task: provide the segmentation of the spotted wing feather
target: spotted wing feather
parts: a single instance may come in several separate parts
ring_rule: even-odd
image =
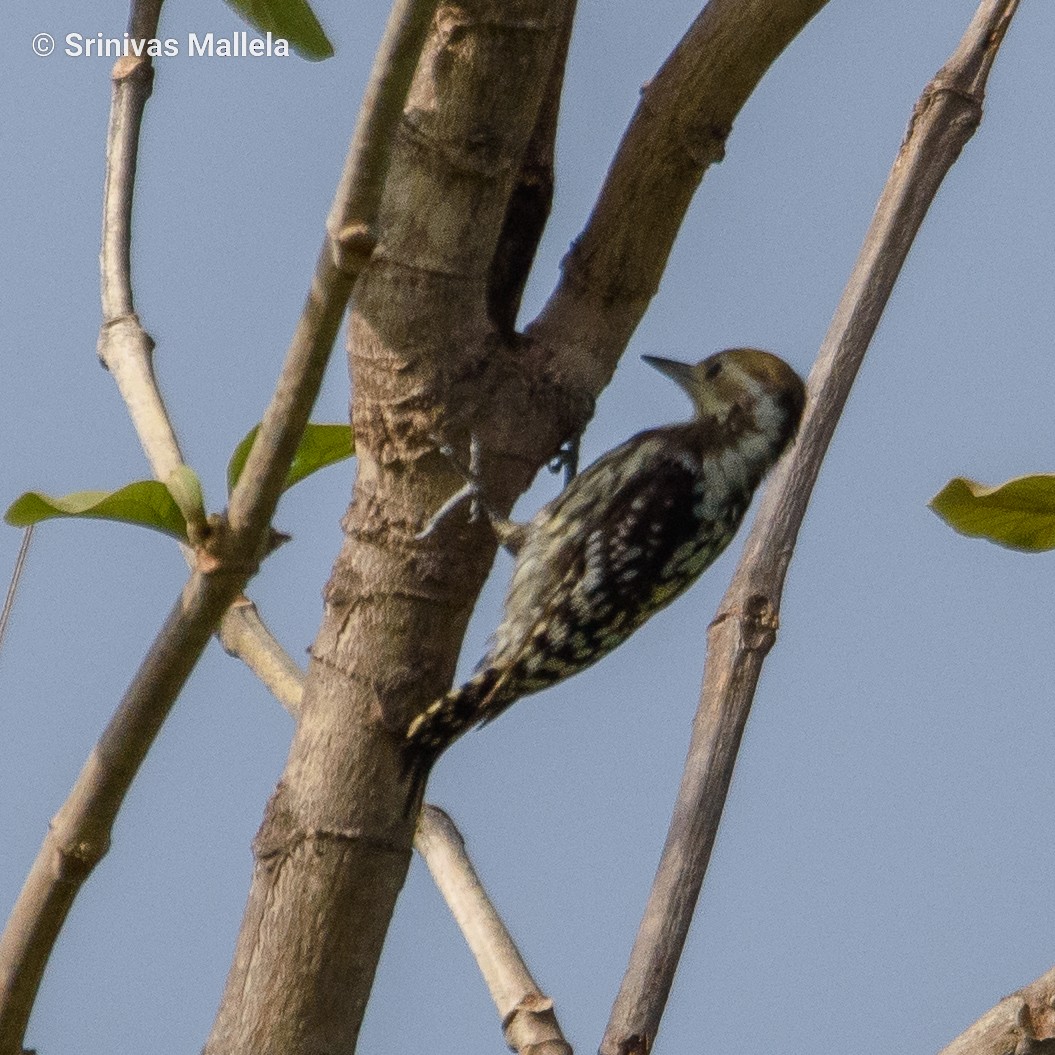
[[[688,445],[672,444],[669,428],[662,439],[645,434],[602,457],[539,514],[526,530],[495,641],[472,678],[437,701],[408,730],[408,751],[433,754],[473,725],[493,719],[518,698],[540,690],[587,667],[617,646],[651,615],[683,591],[723,549],[735,531],[751,495],[730,495],[730,482],[716,467],[710,472]]]

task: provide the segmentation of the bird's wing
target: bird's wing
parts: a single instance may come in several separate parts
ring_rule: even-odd
[[[590,611],[600,605],[599,620],[607,608],[628,613],[628,633],[695,579],[725,545],[742,512],[724,499],[725,480],[718,471],[704,472],[696,453],[676,448],[651,457],[608,500],[603,525],[587,543],[585,574],[573,591],[573,601],[588,620]]]
[[[496,632],[494,645],[481,665],[512,670],[548,631],[556,635],[548,647],[560,647],[560,631],[588,627],[625,609],[628,633],[642,621],[633,617],[643,606],[655,611],[651,593],[680,547],[691,544],[697,536],[698,466],[689,455],[640,443],[637,457],[628,458],[618,449],[596,463],[552,503],[534,523],[519,558],[506,600],[504,620]]]

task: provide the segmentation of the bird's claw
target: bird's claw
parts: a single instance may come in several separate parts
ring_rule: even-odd
[[[451,445],[436,435],[430,433],[429,438],[435,445],[437,450],[466,481],[465,485],[445,501],[422,530],[415,535],[417,542],[427,538],[436,528],[467,500],[471,503],[468,518],[470,523],[478,522],[487,512],[482,493],[482,486],[480,480],[480,471],[482,458],[480,442],[474,433],[470,437],[470,461],[468,467],[463,464]]]
[[[568,486],[578,473],[581,435],[576,435],[562,444],[558,453],[548,464],[548,469],[553,473],[558,473],[563,470],[565,475],[564,486]]]
[[[445,501],[433,515],[423,529],[414,536],[416,541],[421,541],[429,537],[442,521],[446,519],[460,506],[468,499],[472,504],[470,511],[470,522],[477,520],[479,503],[478,486],[474,483],[467,483],[458,491]]]

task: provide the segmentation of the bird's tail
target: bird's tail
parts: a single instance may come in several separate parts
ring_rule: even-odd
[[[494,715],[496,704],[503,695],[502,690],[507,673],[504,669],[492,666],[485,666],[468,681],[439,698],[414,719],[406,730],[403,746],[403,774],[410,779],[410,802],[414,801],[435,761],[445,748],[478,723]]]

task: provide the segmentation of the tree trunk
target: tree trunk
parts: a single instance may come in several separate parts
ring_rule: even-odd
[[[414,713],[448,688],[469,614],[496,550],[485,527],[442,529],[422,542],[414,536],[461,481],[428,439],[429,433],[460,434],[481,415],[494,420],[523,399],[522,388],[502,385],[502,406],[489,404],[478,379],[511,350],[488,314],[491,264],[527,143],[534,129],[563,18],[556,0],[479,0],[438,11],[404,114],[380,222],[382,242],[357,288],[350,332],[358,470],[353,501],[344,525],[347,535],[327,589],[324,622],[314,646],[301,714],[286,768],[255,842],[256,868],[235,959],[207,1051],[268,1053],[353,1051],[391,913],[407,870],[418,804],[406,802],[406,784],[399,778],[398,733]],[[538,413],[535,428],[518,428],[516,448],[505,452],[500,429],[483,427],[489,449],[504,452],[506,484],[492,498],[507,507],[561,442],[548,412]]]

